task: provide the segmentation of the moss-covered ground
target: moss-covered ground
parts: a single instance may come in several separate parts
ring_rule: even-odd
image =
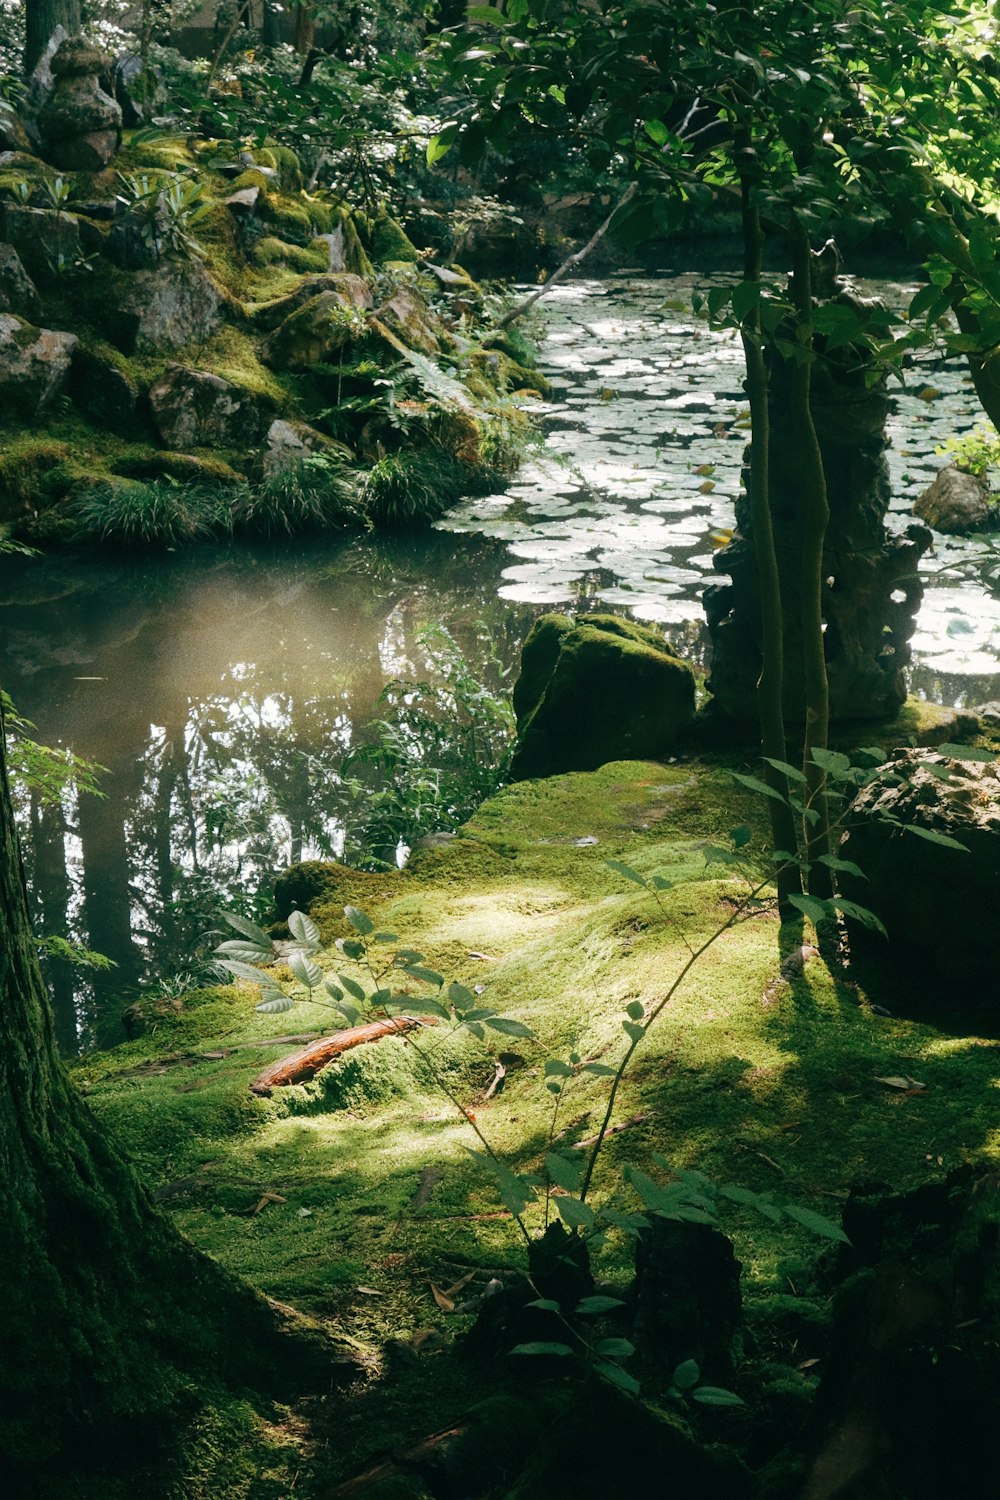
[[[500,1269],[524,1261],[519,1233],[464,1147],[477,1145],[467,1122],[425,1078],[419,1061],[400,1039],[352,1051],[311,1083],[257,1099],[247,1086],[260,1069],[296,1048],[288,1036],[332,1030],[329,1012],[304,1004],[281,1016],[257,1014],[255,989],[241,983],[140,1005],[138,1038],[80,1061],[75,1074],[101,1118],[119,1134],[157,1198],[197,1244],[271,1296],[317,1317],[361,1346],[370,1374],[333,1404],[280,1413],[233,1479],[204,1459],[185,1495],[283,1495],[314,1495],[383,1452],[447,1424],[483,1396],[497,1376],[462,1359],[452,1340],[471,1317],[442,1310],[432,1293],[476,1274],[452,1300],[460,1304]],[[580,1075],[563,1091],[557,1114],[541,1075],[547,1057],[620,1058],[626,1004],[661,999],[694,947],[726,922],[747,886],[738,872],[706,863],[702,847],[744,823],[763,847],[762,811],[717,760],[679,764],[613,763],[598,771],[512,785],[485,805],[455,840],[416,855],[405,872],[379,876],[315,872],[312,914],[329,942],[345,932],[343,904],[353,901],[449,979],[483,988],[483,1003],[529,1024],[537,1039],[460,1040],[439,1030],[420,1033],[450,1088],[503,1157],[519,1169],[538,1168],[553,1128],[572,1142],[598,1130],[607,1080]],[[936,1026],[885,1013],[885,993],[814,956],[784,979],[781,964],[811,933],[782,927],[766,903],[721,938],[692,969],[627,1075],[615,1110],[618,1121],[642,1118],[606,1143],[591,1201],[630,1200],[621,1169],[631,1163],[664,1179],[653,1153],[679,1167],[696,1166],[717,1183],[740,1184],[835,1219],[852,1182],[875,1179],[903,1189],[1000,1150],[998,1043],[952,1023],[953,997],[941,994]],[[822,1326],[826,1310],[817,1269],[825,1242],[785,1218],[780,1224],[735,1208],[724,1224],[743,1263],[744,1296],[760,1354],[779,1363],[785,1383],[808,1380],[793,1368],[814,1351],[806,1329]],[[611,1283],[628,1275],[630,1247],[610,1238],[595,1257],[595,1274]],[[674,882],[658,901],[607,865],[610,859]],[[502,1051],[508,1068],[503,1091],[485,1098]],[[883,1078],[919,1079],[920,1090],[891,1087]]]

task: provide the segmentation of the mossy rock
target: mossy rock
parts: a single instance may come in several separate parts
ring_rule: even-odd
[[[254,258],[259,265],[283,264],[303,273],[322,272],[329,268],[329,254],[326,245],[304,245],[290,243],[276,236],[264,236],[254,248]]]
[[[392,262],[404,264],[414,264],[422,258],[420,253],[412,243],[397,220],[386,214],[380,214],[371,224],[371,258],[377,265]]]
[[[362,871],[334,861],[303,861],[291,866],[276,879],[274,887],[275,914],[280,921],[285,921],[293,910],[309,912],[315,903],[321,905],[327,916],[327,925],[336,925],[338,935],[351,930],[343,917],[343,907],[349,904],[363,907],[367,899],[383,901],[392,889],[393,876]]]
[[[527,681],[514,690],[519,739],[511,767],[514,779],[553,775],[568,770],[592,770],[608,761],[630,758],[655,759],[667,755],[694,714],[694,676],[689,666],[671,653],[668,643],[654,630],[611,615],[597,614],[577,617],[545,616],[532,628],[522,650],[522,674]]]

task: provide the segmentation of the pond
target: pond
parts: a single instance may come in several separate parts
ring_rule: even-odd
[[[0,680],[44,743],[66,747],[105,766],[101,797],[67,795],[61,807],[19,806],[39,930],[73,937],[115,960],[115,971],[82,978],[64,965],[51,966],[62,1046],[89,1044],[108,1001],[150,981],[180,990],[203,972],[204,937],[222,907],[266,893],[275,872],[292,860],[339,853],[344,827],[332,813],[340,760],[381,712],[378,697],[387,679],[431,671],[437,651],[424,632],[444,625],[475,675],[494,692],[508,691],[520,642],[536,612],[549,607],[605,606],[661,623],[684,654],[702,660],[706,643],[699,600],[721,534],[731,528],[747,422],[739,345],[731,336],[711,333],[690,314],[691,292],[712,277],[625,275],[557,287],[545,301],[541,365],[555,389],[552,401],[537,404],[545,441],[505,494],[461,503],[429,534],[205,548],[148,559],[62,557],[5,561],[0,580]],[[958,704],[1000,696],[1000,605],[980,588],[939,569],[976,549],[973,542],[948,542],[924,563],[929,589],[918,623],[913,688],[935,700]],[[912,501],[942,462],[934,449],[976,423],[980,413],[962,368],[920,368],[896,394],[892,424],[893,524],[906,525]],[[905,288],[886,282],[882,292],[899,302]]]

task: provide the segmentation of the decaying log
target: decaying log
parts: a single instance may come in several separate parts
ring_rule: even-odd
[[[339,1484],[332,1492],[331,1500],[344,1500],[361,1495],[381,1485],[383,1481],[407,1474],[420,1474],[433,1467],[441,1452],[450,1443],[465,1436],[469,1429],[469,1424],[463,1421],[433,1433],[410,1448],[382,1460],[363,1472]]]
[[[267,1068],[250,1083],[250,1091],[258,1096],[269,1097],[273,1088],[309,1081],[324,1067],[342,1053],[362,1044],[378,1041],[387,1036],[404,1033],[426,1024],[430,1024],[430,1019],[407,1016],[398,1016],[346,1029],[314,1042],[302,1050],[283,1059]]]

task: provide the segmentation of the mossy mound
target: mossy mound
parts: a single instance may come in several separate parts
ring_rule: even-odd
[[[747,887],[738,872],[705,862],[704,845],[723,843],[734,824],[753,830],[748,850],[764,849],[764,809],[733,782],[726,764],[613,762],[595,771],[518,783],[484,804],[460,837],[420,855],[406,871],[377,876],[317,863],[294,867],[281,884],[281,911],[309,903],[327,941],[347,934],[342,905],[355,905],[446,977],[482,994],[482,1004],[529,1024],[536,1037],[433,1035],[433,1079],[403,1040],[348,1052],[313,1082],[259,1100],[247,1085],[263,1067],[338,1023],[322,1005],[302,1004],[283,1016],[260,1014],[254,987],[242,983],[144,1002],[132,1011],[133,1041],[83,1058],[74,1069],[94,1108],[118,1133],[161,1201],[194,1240],[271,1295],[328,1320],[382,1362],[376,1423],[365,1400],[339,1412],[333,1456],[303,1458],[320,1488],[375,1461],[388,1419],[400,1448],[455,1419],[506,1368],[459,1360],[449,1341],[470,1316],[445,1311],[431,1293],[473,1276],[450,1300],[475,1300],[492,1277],[524,1254],[515,1225],[464,1148],[477,1146],[465,1110],[503,1160],[520,1170],[539,1173],[553,1127],[568,1142],[593,1135],[607,1102],[607,1080],[577,1072],[556,1105],[543,1076],[546,1059],[575,1056],[613,1065],[621,1055],[626,1006],[660,1001],[697,948],[728,921]],[[707,949],[676,992],[624,1079],[613,1118],[633,1123],[605,1145],[590,1201],[635,1207],[625,1167],[665,1179],[665,1162],[835,1219],[853,1181],[877,1179],[907,1189],[960,1163],[1000,1157],[994,1098],[995,1047],[982,1035],[953,1035],[875,1011],[881,989],[862,990],[818,957],[781,968],[804,939],[763,907]],[[797,1219],[770,1220],[734,1203],[724,1223],[742,1263],[748,1345],[737,1386],[751,1410],[762,1490],[786,1500],[802,1465],[775,1449],[808,1415],[830,1327],[820,1241]],[[692,1430],[690,1412],[675,1429],[647,1433],[650,1455],[673,1443],[694,1462],[685,1432],[739,1447],[748,1418],[723,1414]],[[571,1430],[572,1387],[554,1370],[530,1398],[548,1405],[545,1430]],[[630,1243],[612,1234],[593,1254],[594,1273],[613,1291],[627,1286]],[[532,1476],[554,1474],[552,1450],[531,1444],[509,1494],[531,1493]],[[615,861],[670,884],[655,895],[624,876]],[[352,967],[334,948],[320,961],[331,975]],[[902,1074],[924,1085],[907,1091],[885,1083]],[[504,1089],[487,1094],[504,1057]],[[545,1210],[540,1201],[528,1223],[540,1230]],[[399,974],[416,995],[428,987]]]
[[[694,677],[688,665],[674,656],[661,633],[613,615],[580,615],[575,622],[566,616],[544,616],[536,622],[523,645],[521,674],[514,695],[518,740],[511,771],[516,779],[554,774],[561,771],[593,769],[609,759],[663,755],[671,750],[694,714]]]

